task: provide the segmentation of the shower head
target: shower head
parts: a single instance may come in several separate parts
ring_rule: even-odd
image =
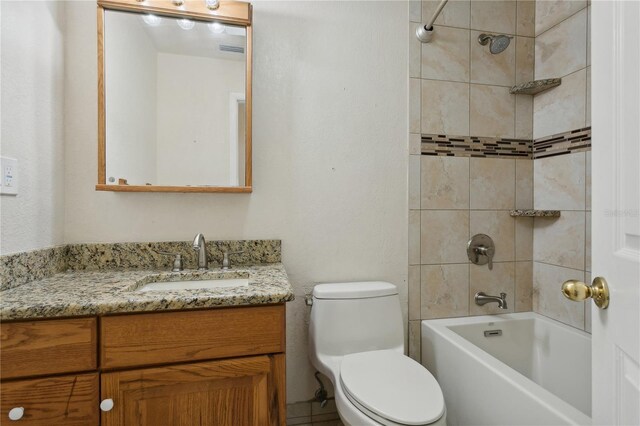
[[[492,54],[498,54],[504,51],[510,44],[511,36],[503,35],[493,35],[484,33],[479,35],[478,40],[479,44],[485,45],[490,42],[490,46],[489,49]]]

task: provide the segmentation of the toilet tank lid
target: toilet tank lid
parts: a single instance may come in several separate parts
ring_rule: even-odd
[[[378,297],[394,295],[398,294],[397,287],[391,283],[379,281],[369,281],[367,282],[353,282],[331,283],[325,283],[316,285],[313,290],[313,297],[317,299],[353,299]]]

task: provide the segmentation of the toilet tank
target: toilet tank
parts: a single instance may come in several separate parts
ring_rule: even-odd
[[[313,360],[324,355],[337,356],[360,352],[387,349],[393,349],[404,352],[404,331],[400,303],[396,286],[386,282],[355,282],[353,283],[332,283],[316,285],[314,289],[309,331],[310,354]]]

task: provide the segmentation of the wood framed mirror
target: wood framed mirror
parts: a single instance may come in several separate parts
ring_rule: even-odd
[[[95,188],[100,191],[136,192],[205,192],[252,193],[252,7],[250,3],[218,0],[97,0],[98,57],[98,182]]]

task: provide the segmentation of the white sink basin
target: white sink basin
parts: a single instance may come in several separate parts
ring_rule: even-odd
[[[248,286],[249,282],[248,278],[237,278],[233,279],[220,279],[198,280],[183,281],[161,282],[155,282],[146,284],[137,290],[142,292],[155,291],[187,290],[194,289],[211,289],[237,287],[241,287]]]

